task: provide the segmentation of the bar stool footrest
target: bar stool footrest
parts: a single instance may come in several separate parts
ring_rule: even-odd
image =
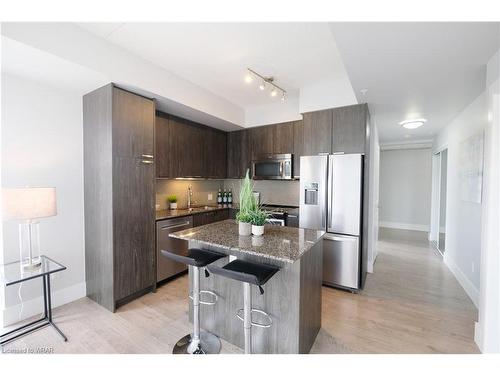
[[[266,318],[268,319],[269,323],[267,324],[258,323],[258,322],[251,321],[251,325],[254,326],[262,328],[269,328],[271,327],[273,323],[272,319],[270,315],[264,311],[259,309],[251,309],[251,313],[255,313],[260,314]],[[239,309],[236,315],[236,317],[242,321],[244,321],[244,319],[242,315],[244,310],[245,309]]]
[[[218,299],[219,296],[214,292],[206,290],[201,290],[199,293],[200,299],[199,303],[203,305],[214,305],[217,303]],[[201,297],[203,294],[207,295],[207,294],[214,298],[213,299],[212,301],[203,301],[202,302]],[[192,291],[189,295],[189,297],[192,301],[193,300]]]

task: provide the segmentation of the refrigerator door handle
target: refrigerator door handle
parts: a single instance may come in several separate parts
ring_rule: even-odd
[[[324,237],[324,239],[334,241],[350,242],[354,242],[358,241],[358,238],[353,236],[338,236],[330,234],[325,234]]]

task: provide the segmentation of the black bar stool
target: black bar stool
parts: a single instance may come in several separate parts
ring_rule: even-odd
[[[255,285],[259,287],[261,295],[265,292],[262,287],[280,268],[271,265],[254,263],[236,259],[223,267],[211,266],[207,267],[209,271],[215,274],[243,282],[244,304],[244,308],[238,310],[236,316],[243,321],[245,344],[244,343],[245,354],[252,354],[252,343],[251,332],[252,326],[264,328],[268,328],[272,326],[272,318],[264,311],[252,308],[251,284]],[[257,323],[252,320],[252,313],[257,313],[262,315],[267,318],[269,323],[265,324]],[[243,317],[240,316],[243,311]]]
[[[192,267],[193,273],[193,289],[191,298],[193,301],[193,333],[185,336],[178,341],[173,349],[173,354],[216,354],[220,352],[221,346],[220,339],[215,335],[205,331],[200,333],[199,304],[209,305],[213,305],[217,302],[218,296],[213,292],[204,290],[200,291],[200,268],[204,267],[222,258],[226,257],[226,255],[205,249],[189,249],[186,256],[179,255],[165,250],[161,250],[162,255],[172,260],[183,263]],[[207,294],[213,296],[213,301],[200,301],[200,294]],[[205,274],[208,278],[208,273],[205,269]]]

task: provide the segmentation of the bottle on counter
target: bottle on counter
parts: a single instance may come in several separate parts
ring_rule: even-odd
[[[229,190],[228,195],[228,204],[232,204],[233,200],[232,196],[232,192],[230,188]]]
[[[228,199],[227,193],[225,188],[223,194],[222,198],[223,204],[226,204],[227,202],[227,197]]]
[[[218,204],[222,204],[222,200],[223,200],[222,196],[221,189],[218,190],[217,198],[217,202]]]

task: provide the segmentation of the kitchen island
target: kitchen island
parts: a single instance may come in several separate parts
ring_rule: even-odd
[[[226,254],[230,257],[221,259],[214,264],[221,266],[236,258],[258,263],[264,263],[277,266],[281,269],[264,286],[265,293],[261,295],[257,287],[252,287],[252,308],[264,310],[271,316],[273,323],[269,329],[254,327],[252,331],[253,353],[308,353],[314,342],[321,325],[322,243],[324,232],[315,230],[267,225],[263,237],[239,236],[237,223],[233,220],[222,221],[170,234],[171,237],[189,241],[190,248],[206,248]],[[237,310],[243,307],[243,284],[214,274],[207,278],[201,276],[200,289],[214,291],[220,297],[214,306],[202,305],[200,313],[201,328],[215,334],[229,342],[242,348],[244,344],[243,324],[236,316]],[[191,287],[192,270],[190,266],[189,278]],[[192,319],[192,307],[190,303],[190,319]]]

